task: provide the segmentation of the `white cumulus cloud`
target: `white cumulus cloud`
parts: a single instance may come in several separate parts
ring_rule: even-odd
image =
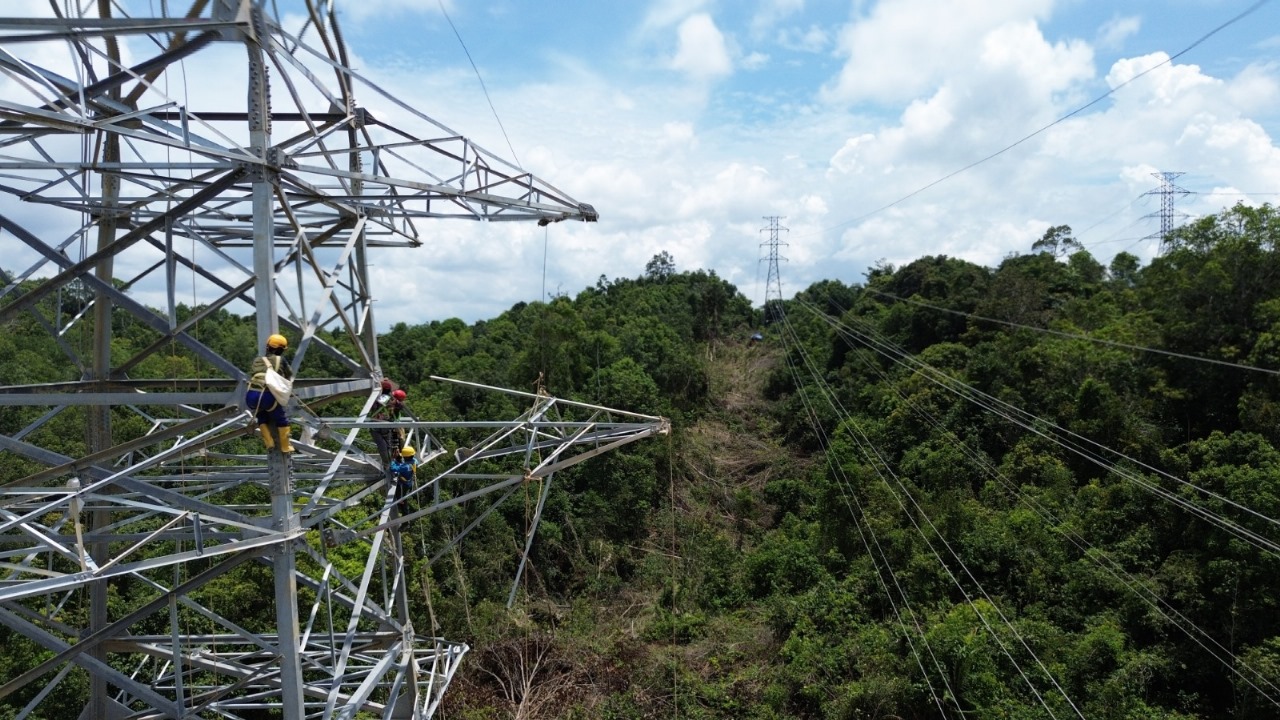
[[[846,59],[837,77],[823,88],[823,97],[831,103],[855,103],[860,101],[895,102],[911,99],[935,86],[943,79],[973,65],[983,37],[992,30],[1008,22],[1045,17],[1052,6],[1052,0],[1020,0],[1013,2],[990,2],[986,0],[900,0],[875,4],[868,16],[854,19],[839,32],[837,54]]]
[[[682,72],[696,80],[710,80],[729,75],[732,71],[732,63],[725,37],[708,14],[698,13],[687,18],[680,23],[678,30],[678,44],[676,52],[670,63],[671,68]]]
[[[1117,15],[1106,22],[1098,30],[1096,43],[1100,48],[1111,49],[1119,49],[1125,40],[1139,31],[1141,27],[1141,21],[1139,17],[1133,16],[1121,16]]]

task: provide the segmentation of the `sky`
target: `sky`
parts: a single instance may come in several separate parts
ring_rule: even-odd
[[[654,254],[669,252],[679,270],[714,270],[759,305],[765,294],[762,244],[770,216],[782,218],[781,283],[785,298],[824,278],[859,284],[876,264],[902,265],[926,255],[946,255],[993,267],[1010,254],[1027,253],[1050,226],[1069,224],[1078,240],[1103,264],[1123,250],[1148,261],[1158,252],[1159,172],[1178,172],[1177,211],[1185,220],[1235,205],[1280,201],[1280,3],[1245,0],[1003,0],[723,0],[579,1],[336,0],[355,68],[419,110],[598,210],[599,223],[515,224],[436,220],[421,225],[425,246],[370,253],[379,328],[457,317],[469,322],[496,317],[514,303],[576,294],[601,278],[638,277]],[[282,15],[292,12],[290,0],[279,0]]]
[[[678,270],[713,270],[759,304],[768,270],[761,265],[768,216],[781,216],[782,293],[786,298],[823,278],[856,284],[876,263],[904,264],[925,255],[946,255],[993,267],[1011,253],[1024,253],[1052,225],[1068,224],[1094,257],[1105,263],[1122,250],[1148,261],[1158,250],[1159,172],[1180,172],[1176,210],[1193,218],[1232,206],[1280,201],[1280,3],[1268,2],[1192,47],[1201,38],[1255,6],[1253,1],[1169,0],[1142,2],[935,0],[657,0],[653,2],[441,3],[428,0],[363,0],[339,12],[366,73],[414,76],[420,109],[599,210],[599,224],[563,223],[544,228],[437,227],[442,246],[397,253],[396,263],[421,268],[420,279],[378,306],[379,322],[411,321],[415,297],[430,298],[434,313],[472,321],[494,316],[517,301],[581,291],[599,278],[637,277],[655,253],[670,252]],[[476,285],[495,274],[508,282]]]

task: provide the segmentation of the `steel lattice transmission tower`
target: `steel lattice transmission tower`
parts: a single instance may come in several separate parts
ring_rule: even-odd
[[[760,231],[768,234],[767,239],[761,243],[761,247],[767,249],[767,256],[766,260],[768,265],[764,306],[765,322],[769,323],[774,319],[771,315],[771,301],[779,303],[783,300],[779,267],[780,260],[786,260],[779,255],[779,247],[788,245],[781,238],[781,232],[789,229],[780,225],[781,216],[765,216],[764,220],[769,224]]]
[[[504,392],[528,409],[514,417],[490,422],[406,422],[424,463],[411,511],[399,512],[375,454],[357,440],[361,429],[389,426],[367,420],[381,376],[367,258],[377,248],[421,246],[418,223],[430,219],[594,221],[596,211],[446,128],[351,69],[331,0],[306,0],[300,25],[288,30],[268,0],[194,0],[182,15],[126,16],[130,3],[100,2],[50,3],[42,16],[0,19],[0,263],[14,271],[0,278],[0,325],[45,330],[65,355],[61,377],[37,384],[0,385],[0,458],[10,478],[0,488],[0,634],[40,648],[39,664],[0,682],[0,703],[24,716],[45,716],[67,682],[89,686],[82,718],[354,718],[431,717],[467,646],[416,633],[409,609],[403,529],[448,516],[460,527],[433,551],[432,563],[517,490],[536,488],[537,504],[516,572],[522,571],[554,472],[667,428],[663,419],[471,384],[466,392]],[[278,331],[290,336],[296,395],[289,413],[304,430],[292,458],[261,448],[243,404],[248,360]],[[257,332],[235,358],[216,351],[201,337],[203,328],[229,308],[253,309]],[[255,565],[274,580],[260,608],[227,607],[227,582]],[[464,440],[449,454],[436,439],[445,431]],[[83,449],[57,428],[86,427]],[[125,324],[140,345],[112,335]],[[221,90],[187,96],[186,86]]]
[[[1178,219],[1186,215],[1176,210],[1176,197],[1183,196],[1193,193],[1176,185],[1174,181],[1185,173],[1181,172],[1157,172],[1151,174],[1160,181],[1159,187],[1143,194],[1145,195],[1160,195],[1160,211],[1146,217],[1159,217],[1160,223],[1160,229],[1158,234],[1149,235],[1146,239],[1158,239],[1160,243],[1160,252],[1164,251],[1172,233],[1177,227]]]

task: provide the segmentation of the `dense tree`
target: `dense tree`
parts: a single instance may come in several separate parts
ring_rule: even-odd
[[[384,370],[409,389],[419,417],[466,419],[515,415],[516,401],[429,382],[433,374],[530,390],[538,383],[560,396],[673,418],[672,436],[569,469],[550,488],[523,606],[505,611],[514,553],[528,522],[523,506],[485,517],[451,562],[412,569],[431,578],[430,594],[412,601],[476,647],[444,707],[448,717],[528,717],[903,718],[1273,719],[1280,699],[1280,593],[1275,588],[1280,518],[1280,220],[1272,207],[1236,207],[1181,228],[1149,266],[1122,252],[1105,265],[1080,246],[1066,225],[1051,226],[1031,249],[989,268],[941,255],[869,269],[863,283],[825,279],[762,312],[712,271],[677,272],[670,253],[656,254],[639,277],[601,280],[577,294],[514,306],[496,318],[471,324],[455,319],[394,327],[379,339]],[[56,363],[55,341],[24,315],[0,333],[0,380],[10,385],[76,378],[78,369]],[[254,328],[247,319],[215,312],[200,323],[201,340],[215,347],[252,353]],[[67,410],[34,432],[68,455],[83,452],[82,413]],[[270,579],[257,568],[229,576],[212,590],[233,605]],[[179,350],[137,370],[157,376],[199,372],[197,360]],[[42,652],[15,641],[0,666],[10,676]],[[121,355],[150,340],[147,330],[122,323],[117,339]],[[473,520],[465,508],[454,508],[427,531],[441,536]],[[511,681],[531,658],[542,658],[539,680],[513,694]],[[32,472],[31,461],[3,454],[0,482]],[[7,433],[37,419],[32,414],[0,413]],[[245,623],[271,623],[246,602]],[[119,433],[141,431],[122,418]]]

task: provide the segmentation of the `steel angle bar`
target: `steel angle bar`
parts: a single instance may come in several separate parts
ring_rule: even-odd
[[[76,494],[82,498],[115,484],[130,490],[161,497],[182,507],[233,523],[245,523],[243,516],[227,513],[222,507],[194,500],[172,491],[134,480],[128,476],[157,465],[171,456],[183,452],[188,445],[171,448],[125,468],[112,472],[92,466],[82,467],[82,474],[95,478],[94,482],[77,490]],[[0,436],[0,448],[12,450],[32,457],[57,458],[51,464],[68,462],[67,457],[24,443]],[[238,419],[221,422],[196,436],[189,444],[196,444],[203,438],[219,432]],[[22,518],[23,522],[36,514],[47,512],[62,501],[56,499],[52,506],[38,507]],[[9,523],[0,523],[0,532],[6,530],[13,521]],[[45,488],[46,496],[60,494]],[[13,503],[5,499],[2,503],[7,506]]]
[[[379,476],[375,482],[366,486],[346,498],[340,499],[334,498],[327,504],[321,507],[318,501],[321,496],[317,493],[314,497],[316,502],[309,502],[302,510],[301,524],[305,528],[315,528],[326,522],[334,522],[336,518],[341,512],[360,506],[361,501],[385,487],[387,482],[383,477]]]
[[[172,527],[179,522],[189,517],[191,513],[183,512],[173,518],[147,537],[138,541],[103,564],[96,570],[90,570],[95,575],[102,575],[110,568],[122,562],[124,558],[132,554],[165,531]]]
[[[172,717],[179,717],[179,710],[172,701],[94,657],[84,654],[75,654],[71,660],[95,675],[103,677],[116,686],[145,701],[156,709],[167,713]],[[6,626],[52,652],[61,653],[71,648],[69,643],[19,617],[0,604],[0,623]]]
[[[130,358],[120,363],[117,368],[118,373],[127,373],[144,360],[171,344],[177,337],[189,335],[188,330],[199,325],[201,319],[215,313],[236,300],[246,298],[254,283],[254,279],[250,277],[239,286],[232,288],[221,296],[206,304],[200,312],[180,323],[173,323],[170,317],[172,330],[160,336],[149,345],[139,350]],[[203,276],[207,274],[196,265],[183,258],[182,263]],[[171,404],[208,404],[191,401],[176,400]]]
[[[263,636],[252,632],[222,615],[220,615],[185,596],[179,596],[178,601],[185,607],[228,630],[232,636],[240,639],[246,644],[253,645],[272,655],[279,655],[278,643],[270,643]],[[326,669],[324,665],[304,656],[304,663],[314,669],[322,671]],[[188,635],[186,641],[190,644],[203,642],[201,637]]]
[[[14,526],[20,532],[30,537],[37,543],[36,549],[42,549],[63,556],[79,565],[83,557],[70,547],[56,541],[54,537],[41,531],[43,529],[36,523],[19,522]],[[0,509],[0,516],[11,521],[17,517],[14,513],[4,509]]]
[[[115,532],[111,533],[85,533],[84,538],[87,544],[90,541],[108,539],[121,542],[133,542],[147,536],[147,533]],[[205,530],[200,531],[201,536],[208,539],[220,541],[237,540],[243,537],[243,533],[235,532],[220,532]],[[156,540],[168,541],[190,540],[193,531],[189,530],[185,531],[180,530],[172,532],[161,533]],[[26,544],[25,540],[15,535],[0,536],[0,546]],[[29,553],[30,549],[0,550],[0,558],[16,557]],[[60,543],[75,543],[76,539],[75,535],[55,535],[54,538]]]
[[[49,694],[53,692],[75,667],[73,663],[66,663],[63,667],[54,677],[54,678],[44,685],[36,695],[14,716],[14,720],[25,720],[44,700]]]
[[[240,681],[239,688],[250,688],[255,683],[261,683],[269,689],[259,697],[272,697],[278,694],[281,684],[278,676],[279,670],[273,664],[274,657],[253,656],[237,657],[226,657],[208,652],[186,654],[183,661],[192,668],[219,675],[235,678]],[[171,657],[170,649],[158,645],[146,643],[131,643],[126,649],[138,653],[143,653],[165,661]],[[205,706],[211,706],[219,704],[216,699]],[[242,702],[246,699],[253,700],[251,695],[246,698],[236,698]],[[255,704],[244,707],[261,707]],[[174,716],[172,717],[190,717],[190,715]]]
[[[132,80],[137,80],[148,87],[145,76],[191,56],[203,49],[217,39],[218,34],[209,30],[219,28],[192,28],[207,30],[175,48],[170,49],[128,68],[124,68],[110,76],[86,86],[69,89],[75,91],[74,99],[83,102],[89,99],[96,100],[103,95],[122,86]],[[65,101],[69,101],[74,98],[69,91]],[[108,64],[113,64],[108,57]]]
[[[434,430],[447,429],[505,429],[511,431],[522,430],[544,431],[549,429],[570,430],[603,426],[614,427],[624,430],[649,430],[662,424],[651,422],[626,422],[608,423],[597,421],[556,421],[552,420],[534,421],[518,419],[507,420],[459,421],[424,421],[420,420],[386,421],[364,420],[355,415],[344,417],[326,417],[323,422],[326,427],[337,428],[358,428],[365,429],[399,427],[414,429]],[[499,433],[505,438],[511,432]]]
[[[547,399],[548,396],[539,394],[488,385],[434,375],[429,375],[430,379],[445,383],[465,386],[534,399]],[[642,414],[558,398],[551,398],[557,405],[603,411],[617,415],[667,423],[666,419],[662,417]]]
[[[84,571],[69,573],[43,580],[33,580],[24,582],[19,585],[0,588],[0,602],[36,596],[80,586],[91,581],[119,577],[182,563],[250,550],[257,550],[295,541],[300,536],[293,534],[274,534],[240,541],[198,551],[187,551],[116,566],[107,571],[94,572]]]
[[[479,207],[470,209],[467,213],[450,214],[436,213],[431,216],[465,219],[513,219],[488,214],[488,209],[497,208],[510,212],[520,211],[524,213],[523,218],[558,217],[580,213],[577,207],[568,209],[564,206],[509,197],[445,185],[346,170],[335,170],[318,166],[299,164],[290,174],[305,173],[351,180],[356,180],[418,191],[423,194],[396,196],[402,204],[411,200],[436,199],[478,203]]]
[[[301,76],[310,82],[313,88],[326,99],[332,108],[342,108],[347,107],[348,103],[334,93],[303,63],[297,59],[293,52],[288,51],[276,36],[289,37],[282,30],[279,25],[274,25],[272,35],[265,39],[263,46],[283,77],[289,76],[281,62],[287,63]],[[289,87],[290,93],[299,109],[303,108],[302,103],[296,91],[290,82]],[[300,43],[309,53],[319,56],[314,50],[304,43]]]
[[[464,528],[453,536],[440,550],[427,561],[427,565],[431,566],[446,553],[459,544],[471,531],[515,493],[519,486],[514,486],[509,488],[505,494],[492,503]]]
[[[227,145],[221,145],[191,133],[182,134],[181,128],[161,122],[148,115],[141,115],[138,119],[149,131],[114,125],[108,133],[121,138],[132,138],[163,148],[189,152],[215,160],[225,161],[228,168],[238,165],[262,165],[266,162],[222,135]],[[76,135],[90,134],[99,130],[89,118],[35,108],[4,100],[0,104],[0,116],[8,119],[0,125],[0,130],[25,132],[31,129],[57,130]],[[131,108],[118,105],[117,111],[129,112]],[[160,168],[168,166],[157,161],[155,167]],[[209,126],[210,130],[219,135],[215,127]],[[0,52],[0,61],[5,56]]]
[[[377,215],[386,214],[385,209],[369,202],[377,198],[362,195],[358,201],[348,200],[347,196],[333,194],[309,182],[297,171],[301,168],[280,169],[278,186],[280,192],[289,194],[290,205],[299,219],[303,216],[296,208],[320,207],[328,211],[324,213],[312,211],[315,222],[327,227],[333,223],[333,214],[346,221],[354,220],[357,216],[365,217],[370,224],[381,227],[388,232],[400,235],[404,233],[384,223],[378,223]],[[292,192],[288,191],[290,187],[297,189]]]
[[[310,610],[306,622],[302,625],[299,640],[299,647],[308,647],[317,620],[320,616],[320,610],[327,605],[326,599],[330,594],[330,579],[335,569],[332,563],[327,561],[320,565],[324,570],[319,579],[313,581],[314,600],[311,604]],[[326,613],[326,619],[331,630],[332,624],[332,612]],[[311,658],[311,654],[305,654],[306,662],[319,663]],[[332,637],[330,633],[330,642],[328,647],[332,648]],[[298,574],[305,576],[305,572]]]
[[[373,571],[380,552],[385,533],[377,532],[374,537],[354,603],[356,608],[364,604],[373,575]],[[353,611],[333,669],[335,678],[342,676],[352,656],[360,614]],[[332,716],[339,698],[338,690],[340,686],[336,684],[327,697],[325,709],[326,717]]]
[[[549,465],[572,445],[574,441],[574,438],[569,438],[545,458],[539,462],[537,466],[529,470],[526,463],[525,480],[537,477],[541,477],[544,475],[550,475],[543,470]],[[428,486],[424,484],[405,495],[405,499],[410,498],[425,490]],[[586,428],[584,428],[580,432],[585,432]]]
[[[366,220],[360,216],[348,232],[348,236],[332,266],[327,271],[322,269],[304,232],[299,231],[299,249],[307,256],[308,264],[313,270],[322,287],[321,295],[314,300],[315,308],[308,323],[304,325],[303,336],[298,354],[301,355],[314,336],[321,319],[320,308],[328,303],[332,303],[348,334],[361,354],[361,360],[367,365],[373,365],[373,357],[365,346],[355,324],[348,318],[334,293],[343,269],[351,259],[361,238]],[[289,206],[284,204],[287,212]]]
[[[93,129],[91,122],[74,116],[56,112],[40,110],[5,100],[0,100],[0,118],[5,118],[5,125],[21,127],[33,124],[43,129],[56,130],[75,135],[83,135],[91,133]]]
[[[509,476],[505,481],[498,482],[464,495],[447,500],[399,517],[393,520],[384,521],[372,527],[354,533],[350,539],[358,539],[391,528],[397,528],[409,522],[470,501],[526,481],[526,475]]]
[[[83,628],[73,627],[64,622],[55,619],[64,613],[67,605],[74,595],[74,590],[62,594],[62,599],[56,603],[52,602],[55,598],[48,598],[46,602],[38,606],[38,610],[19,603],[8,603],[6,607],[19,616],[27,619],[48,630],[71,637],[80,637],[83,633]]]
[[[411,713],[416,703],[417,696],[416,665],[413,661],[413,652],[412,643],[407,643],[408,647],[403,648],[397,663],[392,683],[387,690],[388,703],[384,706],[393,713],[407,702]],[[384,717],[393,717],[384,714]],[[407,694],[402,695],[407,690]]]
[[[223,162],[125,162],[77,161],[55,162],[33,158],[28,160],[13,159],[0,161],[0,170],[64,170],[87,171],[111,171],[125,179],[133,180],[142,187],[147,187],[142,180],[162,181],[167,179],[160,176],[128,172],[132,170],[174,170],[178,169],[193,170],[226,170],[229,164]],[[65,182],[72,182],[74,176],[66,173],[30,191],[30,202],[69,204],[73,202],[83,202],[91,197],[83,194],[66,196],[49,195],[46,191]],[[120,199],[124,205],[143,201],[147,196],[121,196]],[[100,120],[97,124],[98,131],[107,128]],[[33,179],[26,176],[13,176],[18,179]]]
[[[355,717],[355,713],[363,709],[368,702],[372,693],[379,683],[382,677],[398,659],[399,654],[398,649],[400,642],[398,642],[386,650],[376,664],[368,670],[366,677],[357,689],[348,696],[346,705],[339,710],[336,716],[340,720],[349,720]],[[327,704],[326,711],[332,710]]]
[[[57,95],[61,93],[54,81],[57,76],[39,67],[26,62],[4,50],[0,46],[0,70],[17,82],[31,95],[39,97],[41,92],[26,81],[30,81]]]
[[[120,254],[149,234],[163,227],[163,220],[156,219],[146,223],[118,238],[109,246],[93,253],[76,263],[69,265],[59,274],[15,299],[11,304],[0,309],[0,324],[8,322],[19,311],[28,309],[36,302],[73,279],[92,280],[91,272],[102,261]],[[171,215],[182,215],[199,206],[235,184],[245,173],[240,169],[233,169],[174,207]],[[30,235],[23,229],[0,214],[0,227],[14,234]],[[113,290],[108,284],[103,290]],[[112,299],[123,300],[123,295]]]
[[[188,32],[198,29],[223,29],[239,27],[243,24],[233,21],[206,19],[188,19],[173,17],[149,19],[145,18],[105,18],[73,16],[55,18],[45,17],[0,17],[0,29],[13,29],[50,28],[68,31],[75,29],[84,30],[96,30],[115,33],[125,32],[149,34],[168,32]]]
[[[443,693],[452,680],[462,658],[470,648],[464,644],[457,644],[437,639],[435,648],[425,653],[421,659],[415,656],[415,660],[420,666],[423,659],[430,659],[432,669],[426,673],[425,692],[426,699],[423,706],[423,711],[428,718],[434,713],[443,697]],[[447,647],[442,651],[442,644]]]
[[[19,274],[9,276],[9,284],[0,291],[0,299],[17,290],[37,272],[46,265],[53,261],[55,256],[59,254],[65,257],[68,247],[81,239],[79,230],[70,235],[56,246],[48,247],[46,243],[26,231],[19,233],[14,233],[15,237],[38,252],[41,257],[25,271]],[[0,191],[12,193],[21,196],[22,194],[7,186],[0,185]],[[0,229],[8,229],[8,226],[0,226]]]
[[[0,406],[34,406],[38,407],[52,405],[61,407],[80,406],[89,406],[178,405],[225,406],[239,400],[234,394],[225,391],[214,393],[188,392],[176,393],[144,393],[137,391],[129,393],[94,392],[82,392],[55,394],[21,394],[0,392]]]
[[[308,120],[320,122],[313,131],[298,133],[287,140],[275,142],[274,147],[280,149],[291,147],[291,143],[313,140],[317,137],[329,134],[335,129],[341,129],[346,122],[353,119],[352,115],[345,112],[323,111],[312,111],[290,112],[273,111],[268,115],[271,123],[304,123]],[[189,117],[198,117],[210,123],[219,122],[247,123],[250,116],[244,112],[212,111],[201,111],[188,109],[187,112],[158,109],[148,113],[151,118],[163,121],[180,121]]]
[[[134,609],[105,628],[82,638],[58,654],[25,672],[21,675],[0,686],[0,700],[48,672],[58,665],[64,663],[124,630],[168,604],[170,598],[183,595],[191,590],[205,585],[245,562],[251,557],[248,553],[229,556],[218,564],[199,573],[180,585],[168,590],[161,588],[161,595]],[[3,603],[0,607],[12,612],[16,609],[11,603]]]
[[[360,588],[336,568],[333,563],[324,560],[309,546],[303,546],[303,551],[314,561],[321,565],[336,580],[338,584],[347,589],[354,597],[337,592],[332,593],[332,596],[342,602],[329,604],[341,607],[356,615],[367,614],[373,617],[384,618],[391,617],[384,607],[365,596],[362,602],[356,603],[360,593]],[[298,581],[306,585],[318,593],[320,589],[320,582],[299,572],[297,576]]]
[[[617,439],[611,442],[553,464],[540,466],[534,476],[539,478],[578,464],[591,458],[660,432],[657,428],[649,431],[643,431]]]

